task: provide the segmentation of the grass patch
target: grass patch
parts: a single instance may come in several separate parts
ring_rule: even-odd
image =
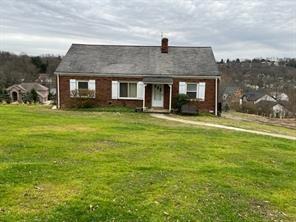
[[[155,119],[144,113],[122,112],[61,111],[39,106],[19,106],[5,105],[0,108],[0,221],[213,221],[296,221],[296,161],[295,141],[274,138],[216,129],[201,128]]]

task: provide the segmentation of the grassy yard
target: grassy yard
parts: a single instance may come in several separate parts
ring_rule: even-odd
[[[296,221],[296,142],[292,141],[223,130],[195,127],[154,119],[147,114],[126,112],[99,112],[59,111],[37,106],[14,106],[2,105],[0,109],[0,221],[281,221]]]
[[[269,123],[265,123],[253,121],[249,114],[247,114],[236,112],[232,112],[219,118],[218,118],[212,115],[189,116],[175,116],[177,117],[189,120],[201,121],[203,122],[219,124],[247,129],[255,130],[272,133],[277,133],[296,137],[296,127],[294,130],[290,127],[285,127]],[[250,115],[253,116],[255,115]],[[295,120],[290,120],[293,121]]]

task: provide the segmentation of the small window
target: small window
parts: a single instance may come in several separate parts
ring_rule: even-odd
[[[120,97],[123,98],[136,98],[137,96],[137,83],[120,83]]]
[[[89,81],[78,81],[78,86],[77,84],[78,90],[78,95],[81,97],[89,97],[88,82]]]
[[[79,91],[81,89],[88,89],[88,82],[83,82],[79,81],[78,83],[78,87]]]
[[[197,84],[193,83],[188,83],[187,86],[187,93],[188,97],[192,99],[195,98],[196,98],[197,92]]]

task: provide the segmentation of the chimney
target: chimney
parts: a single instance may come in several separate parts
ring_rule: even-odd
[[[161,44],[161,53],[168,53],[168,38],[166,37],[162,37]]]

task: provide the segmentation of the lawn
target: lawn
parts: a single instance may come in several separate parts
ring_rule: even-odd
[[[218,118],[212,115],[187,116],[182,116],[181,118],[189,120],[201,121],[203,122],[219,124],[241,128],[246,129],[255,130],[272,133],[277,133],[290,136],[296,136],[296,128],[294,129],[291,127],[285,127],[277,125],[275,125],[271,123],[265,123],[253,121],[253,115],[243,113],[235,112],[230,112],[225,114],[223,113],[222,117]],[[176,116],[179,117],[180,119],[180,116]],[[295,120],[290,120],[293,121]]]
[[[224,130],[194,127],[152,118],[149,114],[126,112],[98,112],[60,111],[38,106],[23,106],[1,105],[0,113],[0,221],[281,221],[296,221],[296,142],[287,140]]]

